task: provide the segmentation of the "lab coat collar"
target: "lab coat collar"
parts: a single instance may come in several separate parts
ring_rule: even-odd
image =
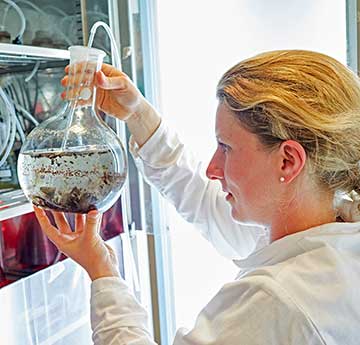
[[[311,250],[325,246],[330,246],[339,249],[350,251],[360,255],[360,222],[352,223],[330,223],[321,225],[310,229],[286,236],[256,251],[246,258],[241,260],[234,260],[234,263],[241,269],[240,276],[259,267],[264,266],[271,266]]]

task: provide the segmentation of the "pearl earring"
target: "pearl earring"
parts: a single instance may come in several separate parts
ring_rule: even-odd
[[[280,182],[284,182],[285,180],[285,178],[284,177],[280,177]]]

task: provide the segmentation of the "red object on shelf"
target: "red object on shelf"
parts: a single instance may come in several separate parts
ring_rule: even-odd
[[[3,262],[3,269],[5,274],[18,275],[26,275],[52,264],[56,257],[58,251],[54,245],[50,242],[42,231],[34,213],[30,213],[21,216],[12,218],[1,222],[3,238],[3,248],[2,252]]]
[[[4,271],[3,272],[3,267],[0,266],[0,287],[4,285],[2,284],[6,285],[4,284],[6,280],[6,279]]]
[[[48,240],[47,236],[43,232],[38,222],[34,213],[30,213],[22,216],[19,226],[18,241],[17,239],[16,254],[17,260],[22,264],[30,266],[45,266],[49,265],[53,262],[58,251],[54,244]]]
[[[2,228],[2,224],[0,221],[0,288],[13,282],[13,280],[11,280],[7,279],[5,274],[4,267],[3,253],[4,249],[3,233]]]
[[[122,233],[123,231],[123,222],[121,204],[121,199],[119,199],[108,211],[103,214],[102,222],[100,230],[101,237],[105,240],[110,239]]]

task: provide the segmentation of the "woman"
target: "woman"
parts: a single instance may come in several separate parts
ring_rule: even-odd
[[[232,256],[247,257],[236,262],[241,269],[236,280],[225,285],[201,312],[192,331],[179,329],[173,344],[357,344],[357,325],[360,320],[360,296],[358,289],[360,282],[360,224],[355,222],[336,222],[338,214],[334,204],[335,193],[356,193],[359,189],[360,133],[360,82],[354,74],[336,60],[319,53],[295,50],[268,52],[241,62],[224,74],[217,87],[219,103],[216,116],[216,135],[218,146],[207,168],[208,181],[201,179],[178,140],[164,128],[157,114],[124,75],[105,66],[97,81],[100,89],[98,103],[100,108],[125,120],[133,134],[134,155],[142,155],[142,171],[180,210],[190,220],[202,226],[203,234],[224,250],[233,251]],[[42,210],[35,209],[40,224],[49,237],[60,249],[86,269],[92,280],[92,323],[94,344],[154,344],[146,329],[146,313],[131,295],[116,269],[114,254],[101,240],[97,233],[101,216],[94,210],[85,219],[77,214],[76,231],[72,232],[63,214],[55,213],[57,227],[53,227]],[[156,154],[148,149],[159,143],[166,143]],[[223,224],[231,224],[229,213],[240,225],[228,227]],[[197,198],[191,209],[188,205],[192,197]],[[182,184],[182,194],[173,192]],[[166,171],[166,177],[162,180],[158,177]]]

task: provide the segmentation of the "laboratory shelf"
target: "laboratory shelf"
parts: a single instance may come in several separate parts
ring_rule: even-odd
[[[67,50],[51,48],[0,43],[0,75],[30,71],[36,69],[34,68],[42,69],[66,66],[70,56]],[[32,205],[26,198],[21,190],[5,191],[0,189],[0,221],[25,214],[33,211]]]
[[[0,74],[19,73],[33,70],[35,67],[41,70],[48,68],[67,66],[70,56],[69,51],[60,49],[19,45],[0,43]]]
[[[31,46],[0,43],[0,62],[5,61],[8,63],[14,63],[18,62],[23,63],[29,63],[39,61],[60,60],[58,59],[68,60],[70,56],[68,50],[40,47]]]
[[[32,204],[27,200],[25,196],[21,190],[15,190],[10,192],[0,193],[0,221],[1,221],[22,215],[28,213],[32,212],[33,210]]]

